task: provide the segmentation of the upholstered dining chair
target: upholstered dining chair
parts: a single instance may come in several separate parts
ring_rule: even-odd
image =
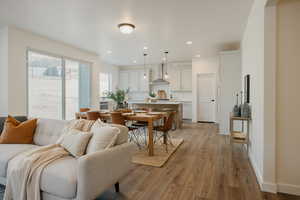
[[[166,120],[164,124],[160,126],[155,126],[154,129],[157,132],[161,132],[162,134],[163,135],[157,139],[161,139],[159,138],[163,137],[163,144],[165,145],[166,151],[167,153],[168,151],[168,143],[170,143],[173,147],[173,144],[170,136],[169,133],[172,129],[172,127],[176,112],[171,112],[170,113]]]
[[[86,113],[87,115],[87,120],[98,120],[100,117],[100,112],[98,111],[90,111]]]

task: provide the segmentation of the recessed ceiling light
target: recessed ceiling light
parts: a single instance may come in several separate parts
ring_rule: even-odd
[[[195,55],[195,57],[200,58],[201,56],[202,55],[199,54]]]
[[[133,60],[133,63],[137,63],[137,61],[135,60]]]
[[[194,42],[190,41],[187,41],[186,44],[188,45],[190,45]]]
[[[108,49],[107,54],[111,54],[112,52],[113,51],[109,50]]]
[[[129,34],[133,32],[135,28],[136,27],[132,24],[128,23],[122,23],[118,25],[119,30],[120,28],[121,33],[125,34]]]
[[[142,48],[145,50],[148,50],[148,47],[146,46]]]

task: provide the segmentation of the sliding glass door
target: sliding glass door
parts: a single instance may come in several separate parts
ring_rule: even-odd
[[[78,112],[80,107],[90,107],[90,64],[70,59],[65,59],[62,57],[56,57],[31,51],[28,51],[28,115],[32,117],[59,119],[65,119],[69,120],[75,118],[75,113]]]
[[[32,52],[28,52],[28,116],[37,116],[45,118],[62,119],[63,110],[62,101],[62,87],[63,83],[62,78],[62,59],[56,57],[45,55],[40,54]]]

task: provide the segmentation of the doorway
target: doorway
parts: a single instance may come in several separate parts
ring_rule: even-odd
[[[197,120],[199,122],[216,122],[216,74],[212,73],[208,73],[210,74],[199,74],[197,77],[197,117],[198,115]]]

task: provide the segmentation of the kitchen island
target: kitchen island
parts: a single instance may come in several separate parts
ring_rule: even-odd
[[[183,120],[182,121],[183,115],[183,106],[182,102],[174,101],[158,101],[154,102],[136,101],[130,101],[128,102],[131,108],[136,109],[145,108],[150,109],[153,111],[174,111],[176,112],[175,119],[175,123],[177,128],[181,128]]]

